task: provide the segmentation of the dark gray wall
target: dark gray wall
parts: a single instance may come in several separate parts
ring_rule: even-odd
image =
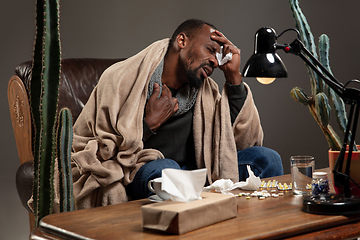
[[[104,1],[85,0],[81,1],[61,1],[61,20],[62,58],[81,57],[95,57],[104,58],[129,57],[156,40],[170,36],[177,25],[187,18],[199,18],[211,22],[218,28],[242,50],[242,67],[253,51],[253,41],[256,30],[263,26],[271,26],[279,33],[283,30],[294,26],[294,21],[287,1],[254,0],[250,1],[168,1]],[[279,151],[284,161],[285,171],[288,171],[288,157],[294,154],[310,154],[315,156],[319,167],[327,166],[326,157],[327,145],[323,135],[306,108],[291,99],[288,94],[292,87],[299,86],[309,91],[309,79],[305,68],[299,57],[279,52],[289,71],[289,79],[280,79],[268,86],[261,85],[253,79],[245,79],[252,89],[260,113],[265,134],[265,145]],[[342,83],[359,76],[357,60],[360,50],[358,46],[359,31],[355,31],[359,26],[355,11],[360,4],[355,1],[350,5],[342,5],[337,1],[301,1],[300,5],[308,20],[316,41],[322,32],[328,34],[331,46],[330,59],[333,72]],[[6,96],[7,81],[13,73],[13,69],[18,63],[31,59],[34,35],[34,2],[14,0],[1,10],[2,25],[1,52],[2,99],[1,106],[4,113],[2,119],[3,132],[1,140],[5,159],[16,159],[17,155],[15,143],[13,138]],[[279,43],[290,43],[295,36],[292,32],[279,39]],[[222,88],[224,80],[221,71],[217,70],[213,76]]]
[[[61,2],[61,20],[62,58],[81,57],[109,58],[128,57],[136,53],[154,41],[170,36],[178,24],[189,18],[199,18],[211,22],[242,50],[242,68],[252,53],[254,34],[261,26],[271,26],[279,33],[285,29],[294,27],[294,22],[287,0],[231,0],[217,1],[213,0],[201,1],[188,0],[176,1],[166,0],[148,1],[130,0],[132,1],[65,0]],[[292,100],[289,93],[293,87],[299,86],[309,91],[309,79],[303,63],[297,56],[280,54],[289,71],[289,78],[278,80],[269,86],[261,85],[253,79],[245,79],[252,89],[265,132],[265,145],[278,151],[283,159],[285,173],[289,173],[289,159],[291,155],[303,154],[315,156],[317,168],[328,166],[327,157],[328,147],[325,138],[307,108]],[[2,170],[13,176],[19,164],[16,147],[10,120],[6,89],[9,78],[13,75],[13,70],[16,65],[32,58],[35,24],[34,18],[35,1],[21,0],[3,1],[0,8],[1,28],[0,48],[1,90],[2,131],[0,141],[2,157]],[[333,72],[338,79],[343,82],[360,77],[358,56],[360,52],[359,41],[359,22],[357,17],[360,1],[344,1],[326,0],[308,1],[302,0],[300,5],[307,18],[316,41],[322,32],[328,34],[331,46],[330,59]],[[280,39],[279,43],[289,43],[296,37],[292,32]],[[220,71],[216,70],[213,76],[222,88],[224,80]],[[1,184],[1,189],[15,186],[11,183]]]

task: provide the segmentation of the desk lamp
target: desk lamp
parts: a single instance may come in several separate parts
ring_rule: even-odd
[[[359,114],[360,90],[355,88],[348,87],[348,84],[353,82],[360,83],[358,80],[352,80],[344,85],[337,80],[305,47],[300,40],[300,35],[298,29],[287,29],[277,36],[275,30],[269,27],[263,27],[256,32],[255,39],[255,48],[254,53],[247,62],[244,67],[243,74],[244,77],[256,77],[260,83],[268,84],[272,82],[277,78],[283,78],[287,77],[287,71],[284,64],[276,52],[276,50],[281,49],[287,53],[291,53],[301,57],[303,61],[307,64],[344,100],[345,104],[350,105],[350,111],[342,148],[338,158],[332,171],[334,175],[334,180],[335,186],[343,189],[343,194],[331,194],[323,196],[308,196],[303,199],[303,211],[318,214],[334,214],[341,215],[356,214],[360,213],[360,198],[351,195],[350,184],[350,179],[359,187],[350,177],[350,167],[352,151],[354,144],[357,124]],[[298,37],[290,44],[277,44],[276,40],[282,35],[289,31],[295,31]],[[351,135],[352,134],[349,145],[348,157],[346,163],[345,171],[343,172],[343,166],[348,139],[351,127]]]

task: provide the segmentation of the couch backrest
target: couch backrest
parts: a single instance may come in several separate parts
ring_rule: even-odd
[[[99,79],[104,70],[116,62],[124,60],[125,59],[106,59],[84,58],[80,58],[76,59],[63,59],[61,62],[61,76],[59,88],[59,95],[58,110],[64,107],[68,107],[71,111],[74,121],[76,120],[89,97],[93,89],[98,82]],[[29,91],[31,80],[32,61],[28,61],[18,65],[15,69],[15,73],[23,82],[26,88],[29,97]]]

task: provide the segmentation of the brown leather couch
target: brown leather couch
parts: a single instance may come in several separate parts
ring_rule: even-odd
[[[21,164],[16,174],[16,185],[19,196],[24,207],[29,211],[30,221],[30,229],[32,229],[32,214],[30,209],[28,208],[27,203],[32,194],[32,187],[34,174],[32,142],[33,136],[33,127],[31,123],[31,111],[29,103],[29,90],[31,82],[31,74],[32,62],[28,61],[19,65],[15,69],[15,75],[10,78],[8,86],[8,97],[10,113],[20,161]],[[63,59],[61,62],[61,75],[59,89],[59,96],[58,109],[68,107],[71,111],[74,122],[76,120],[104,70],[114,63],[125,59],[97,59],[85,58],[83,59]]]

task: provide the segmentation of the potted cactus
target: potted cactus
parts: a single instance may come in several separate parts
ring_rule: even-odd
[[[45,216],[52,213],[54,206],[54,176],[55,168],[57,168],[59,176],[60,211],[69,211],[74,210],[75,206],[73,199],[72,186],[72,180],[70,164],[70,158],[72,142],[72,123],[71,114],[68,109],[62,109],[58,121],[57,118],[58,88],[59,87],[61,59],[59,29],[59,0],[36,0],[36,32],[33,56],[32,77],[30,92],[30,97],[32,117],[35,134],[35,138],[33,143],[34,159],[33,207],[35,218],[35,227],[39,225],[40,220]],[[57,159],[58,165],[54,166]]]
[[[334,166],[340,151],[343,144],[341,140],[330,124],[330,113],[333,108],[339,127],[344,134],[348,121],[344,102],[311,68],[307,66],[311,85],[311,96],[307,95],[304,90],[298,87],[293,88],[290,93],[292,98],[305,106],[308,106],[310,112],[320,127],[326,138],[330,148],[329,153],[329,164],[331,170]],[[315,42],[308,23],[305,16],[302,12],[299,6],[298,0],[289,0],[290,6],[295,20],[295,24],[300,33],[300,37],[305,46],[320,62],[331,74],[329,62],[329,39],[327,35],[323,34],[320,36],[318,45],[319,57],[317,55]],[[352,156],[351,168],[354,173],[360,171],[360,154],[355,143]],[[351,178],[360,183],[360,178],[353,174],[350,174]],[[359,191],[358,188],[354,188],[354,190]],[[358,194],[353,191],[354,196]],[[347,157],[346,153],[345,160]]]

